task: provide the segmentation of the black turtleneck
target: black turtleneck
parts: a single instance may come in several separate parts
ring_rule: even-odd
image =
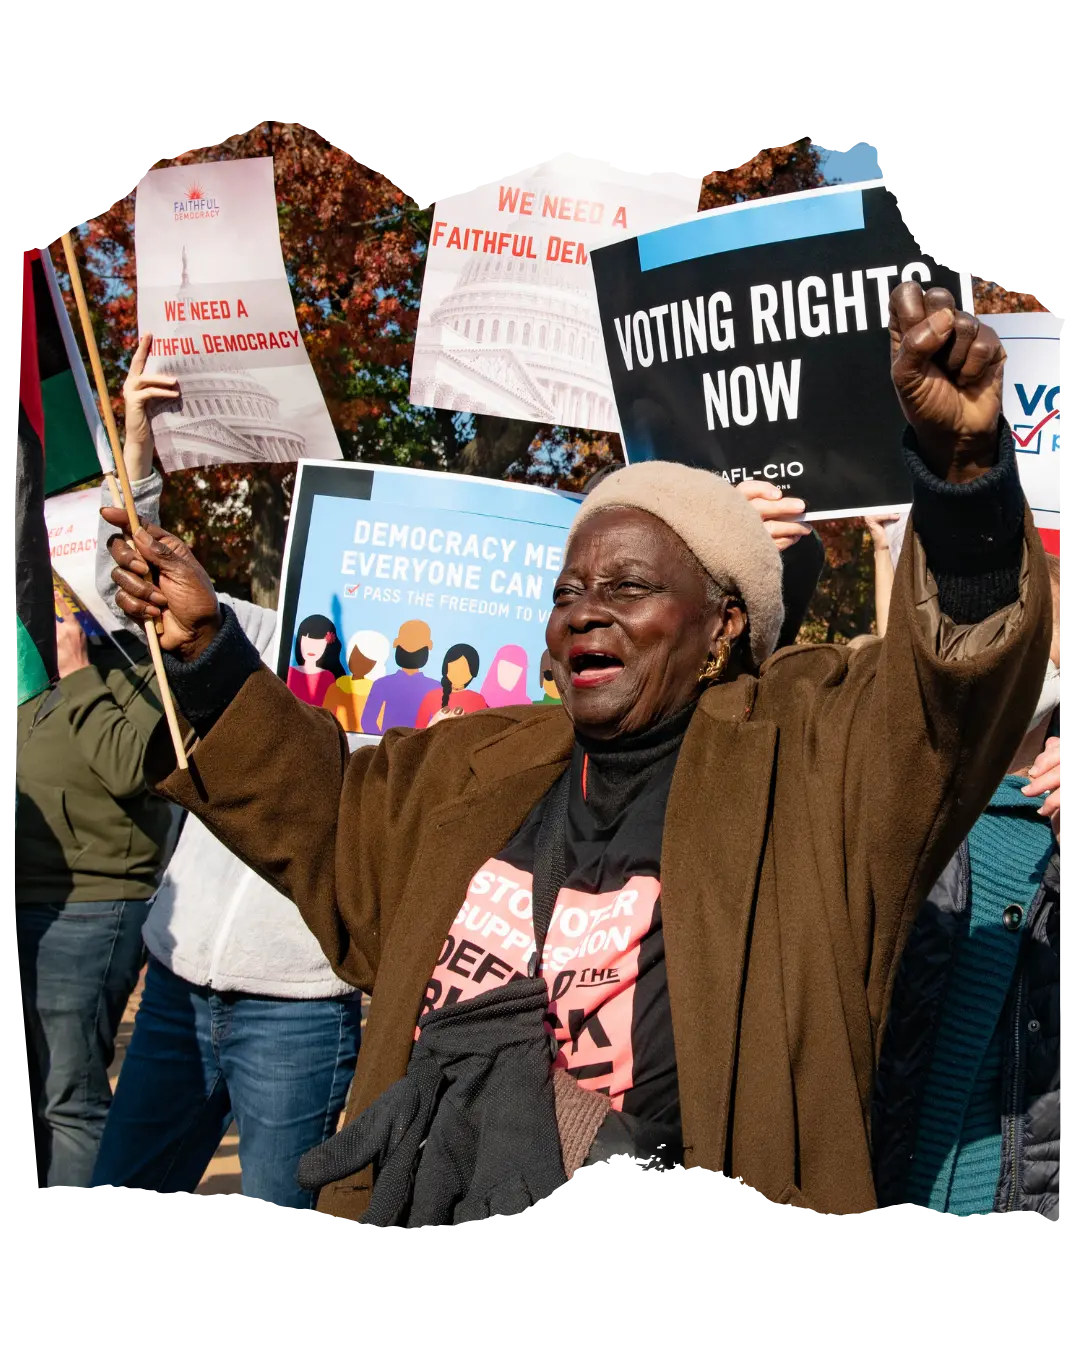
[[[585,797],[590,812],[600,827],[613,825],[633,799],[670,759],[672,767],[697,704],[691,703],[686,708],[648,729],[612,740],[593,740],[579,733],[576,738],[572,764],[576,784],[583,783],[583,768],[586,764]]]

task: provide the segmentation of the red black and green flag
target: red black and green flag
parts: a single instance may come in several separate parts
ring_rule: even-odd
[[[104,472],[102,465],[111,467],[107,442],[71,324],[47,249],[29,252],[36,326],[36,345],[46,446],[44,492],[47,497]]]
[[[54,617],[53,576],[49,560],[49,532],[46,528],[42,442],[20,396],[15,404],[15,498],[7,553],[14,553],[12,608],[15,612],[15,704],[16,708],[49,686],[57,676],[57,622]],[[19,354],[22,367],[22,349]]]
[[[19,347],[15,405],[15,510],[7,556],[14,556],[12,606],[15,610],[15,707],[42,692],[57,676],[57,639],[48,533],[45,518],[45,497],[102,472],[91,413],[101,425],[89,396],[89,387],[51,264],[38,248],[26,248],[19,257],[18,282]]]

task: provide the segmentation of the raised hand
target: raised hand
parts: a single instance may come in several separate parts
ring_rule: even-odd
[[[133,356],[123,388],[125,407],[125,452],[131,447],[152,453],[153,441],[151,419],[159,409],[156,404],[177,400],[181,395],[176,377],[157,373],[149,374],[144,371],[154,338],[148,333],[143,335]]]
[[[784,497],[779,488],[772,484],[756,479],[745,479],[735,485],[736,490],[756,509],[766,529],[781,552],[812,532],[812,526],[795,519],[806,512],[806,503],[800,499]]]
[[[974,316],[958,310],[950,291],[937,287],[924,292],[917,282],[906,282],[895,288],[890,297],[890,332],[893,382],[905,417],[915,430],[923,460],[938,477],[957,484],[973,480],[995,464],[1005,353],[996,332]]]
[[[116,602],[121,610],[136,621],[161,620],[160,646],[183,659],[190,660],[202,653],[218,630],[221,622],[217,598],[210,578],[185,543],[156,524],[140,521],[140,527],[131,542],[120,534],[109,541],[109,551],[116,565],[111,575],[118,587]],[[100,514],[111,525],[124,530],[129,524],[123,507],[103,507]]]
[[[57,651],[58,673],[61,679],[90,664],[86,634],[62,594],[54,590],[54,601],[62,616],[57,616]]]
[[[886,515],[868,516],[864,518],[864,523],[870,535],[873,546],[875,552],[890,552],[889,538],[885,526],[894,523],[900,519],[899,514],[884,514]]]

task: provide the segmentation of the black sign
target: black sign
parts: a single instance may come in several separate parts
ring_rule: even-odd
[[[609,367],[629,460],[668,459],[721,472],[732,482],[756,476],[804,499],[811,517],[861,513],[910,502],[910,484],[899,449],[904,424],[889,373],[888,297],[902,279],[948,288],[962,306],[968,282],[921,253],[902,220],[895,197],[882,186],[800,194],[701,215],[690,222],[593,250],[592,261]]]

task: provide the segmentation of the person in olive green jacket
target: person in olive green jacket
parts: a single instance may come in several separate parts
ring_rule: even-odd
[[[58,597],[58,684],[18,708],[17,802],[15,864],[17,937],[39,1185],[88,1185],[111,1097],[108,1072],[119,1022],[143,964],[141,928],[174,835],[175,809],[144,789],[143,760],[148,739],[161,715],[155,677],[142,645],[124,635],[90,644],[77,619]]]

